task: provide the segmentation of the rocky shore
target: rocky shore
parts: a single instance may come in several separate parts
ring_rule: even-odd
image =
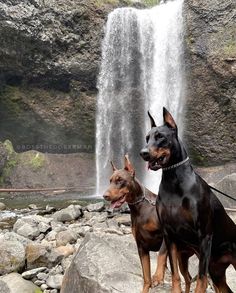
[[[60,293],[90,293],[94,292],[98,293],[111,292],[138,293],[142,287],[142,272],[135,242],[131,233],[129,209],[126,205],[119,211],[109,209],[102,200],[85,206],[74,204],[62,209],[57,210],[53,207],[40,208],[32,204],[21,210],[8,210],[4,204],[0,203],[0,257],[1,261],[0,268],[0,293]],[[170,292],[170,272],[167,268],[164,284],[149,291],[153,293],[160,292],[164,293]],[[236,291],[235,272],[231,267],[227,272],[229,283],[233,290]],[[190,272],[194,277],[197,272],[197,261],[194,257],[190,262]],[[236,182],[234,173],[225,179],[232,188]],[[155,270],[156,262],[155,253],[152,253],[152,269]],[[236,212],[230,214],[236,223]],[[208,292],[213,292],[210,282]],[[225,181],[220,180],[222,187]]]

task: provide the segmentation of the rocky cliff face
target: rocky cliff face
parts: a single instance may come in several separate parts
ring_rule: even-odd
[[[185,0],[186,38],[187,91],[186,118],[186,137],[192,157],[197,164],[219,164],[223,162],[236,160],[236,140],[235,136],[236,132],[236,45],[235,14],[236,4],[234,0],[228,0],[224,1],[216,0]]]
[[[81,0],[0,0],[0,43],[0,140],[11,139],[16,150],[27,150],[31,148],[49,152],[56,152],[93,151],[95,134],[96,80],[99,68],[103,30],[108,13],[115,8],[122,5],[130,5],[132,1],[127,0],[93,0],[89,1]],[[236,130],[236,95],[235,91],[236,81],[236,57],[234,0],[221,1],[217,0],[186,0],[184,9],[186,33],[186,65],[187,87],[186,124],[186,140],[195,163],[200,164],[217,164],[227,161],[236,160],[235,150],[236,144],[235,136]]]
[[[125,1],[108,0],[104,1],[98,0],[88,1],[82,0],[6,0],[0,0],[0,17],[1,21],[0,36],[0,140],[10,139],[17,150],[36,148],[43,151],[54,152],[92,151],[94,146],[94,132],[96,85],[96,77],[98,72],[103,28],[107,15],[113,8],[125,3]]]

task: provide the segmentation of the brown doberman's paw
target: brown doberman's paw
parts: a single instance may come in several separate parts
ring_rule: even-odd
[[[177,285],[178,286],[173,286],[171,290],[171,293],[182,293],[181,287]]]
[[[149,288],[151,288],[151,285],[149,284],[145,284],[143,288],[142,293],[149,293]]]
[[[152,280],[152,288],[164,283],[163,277],[157,275],[153,275]]]

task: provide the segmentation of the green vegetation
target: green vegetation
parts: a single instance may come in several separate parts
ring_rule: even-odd
[[[35,289],[34,293],[44,293],[39,289]]]
[[[146,6],[151,7],[152,7],[159,4],[160,2],[160,0],[142,0],[142,4],[143,2]]]
[[[204,156],[196,149],[194,148],[192,148],[187,151],[189,152],[191,159],[191,161],[194,165],[199,166],[203,166],[201,167],[208,166],[208,162]]]
[[[41,168],[42,168],[45,162],[45,160],[44,155],[38,152],[31,158],[31,160],[29,162],[30,166],[34,169],[32,170],[37,170]]]
[[[232,39],[233,40],[231,40],[227,43],[226,44],[223,49],[224,50],[224,54],[228,57],[236,57],[236,41]]]
[[[2,107],[8,111],[11,115],[18,117],[21,115],[22,111],[21,107],[20,106],[20,101],[22,98],[22,94],[19,88],[17,87],[11,86],[7,86],[2,90],[0,92],[1,103],[1,107]]]
[[[0,177],[0,185],[3,185],[7,179],[11,174],[12,171],[17,164],[18,162],[18,155],[14,150],[12,143],[8,140],[6,140],[3,144],[7,152],[7,161],[5,166]]]
[[[118,4],[121,4],[129,6],[136,1],[126,0],[94,0],[94,4],[98,7],[100,7],[105,4],[109,4],[111,5],[118,6]],[[148,7],[152,7],[160,3],[160,0],[141,0],[140,2],[144,4],[144,5]]]
[[[9,157],[16,154],[16,152],[15,152],[12,144],[10,140],[6,140],[3,144],[7,152],[8,156]]]

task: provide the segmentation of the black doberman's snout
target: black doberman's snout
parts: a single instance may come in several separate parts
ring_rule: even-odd
[[[140,156],[146,161],[149,161],[151,157],[150,156],[149,150],[147,148],[143,148],[140,152]]]

